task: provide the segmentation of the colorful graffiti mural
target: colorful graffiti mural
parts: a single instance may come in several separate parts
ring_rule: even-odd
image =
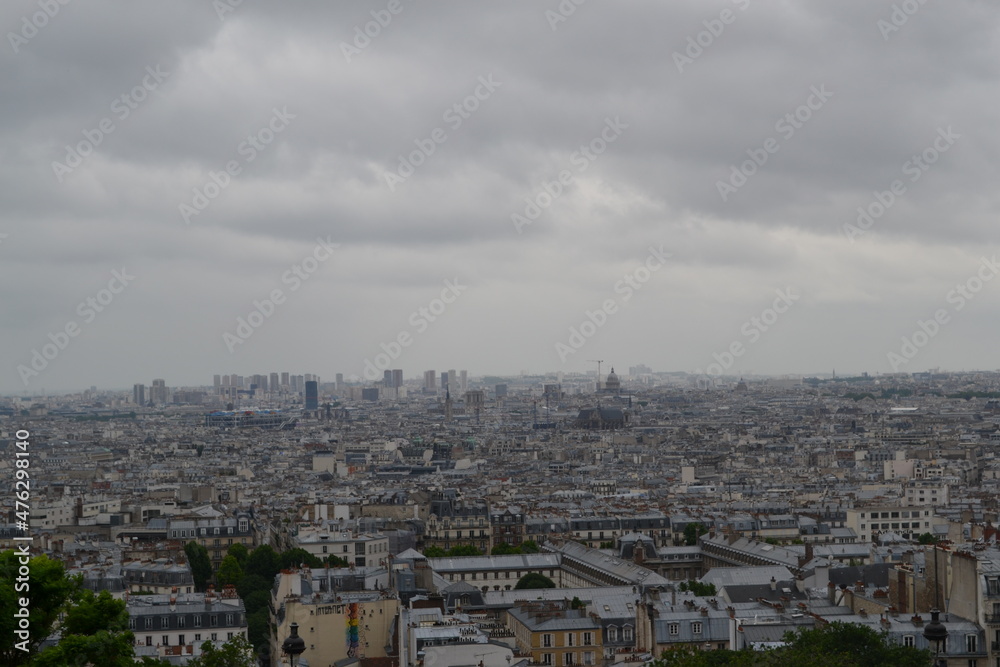
[[[346,636],[347,654],[348,657],[357,657],[359,648],[359,628],[358,609],[359,605],[355,603],[348,604]]]

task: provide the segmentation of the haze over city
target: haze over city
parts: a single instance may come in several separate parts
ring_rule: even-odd
[[[593,360],[710,375],[872,373],[994,368],[1000,263],[996,263],[999,8],[988,3],[750,2],[500,2],[237,3],[229,2],[57,3],[39,20],[37,2],[6,2],[0,9],[5,44],[0,62],[0,285],[3,394],[122,387],[163,377],[170,386],[210,385],[213,374],[285,371],[364,377],[367,363],[417,379],[426,368],[462,368],[474,375],[594,371]]]

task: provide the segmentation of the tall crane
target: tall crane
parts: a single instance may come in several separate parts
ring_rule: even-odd
[[[601,388],[601,365],[604,360],[586,360],[588,361],[597,363],[597,381],[596,385],[597,387],[597,391],[600,392]]]

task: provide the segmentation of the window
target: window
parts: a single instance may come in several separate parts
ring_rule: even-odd
[[[618,640],[618,628],[614,626],[609,626],[608,631],[608,639],[611,643]]]
[[[571,647],[575,645],[575,634],[573,633],[566,633],[566,646],[570,646]]]
[[[545,653],[547,654],[542,654],[542,665],[553,665],[553,654],[549,653]]]
[[[669,635],[674,636],[679,635],[679,624],[675,623],[668,624],[668,631]]]
[[[233,632],[228,632],[227,635],[227,641],[232,639],[233,637]]]
[[[178,644],[182,646],[186,644],[185,640],[185,636],[184,634],[180,634],[179,636],[178,634]]]
[[[152,628],[153,621],[152,617],[146,617],[145,622],[145,628],[148,628],[146,629]]]
[[[214,642],[218,640],[217,633],[212,632],[210,636],[212,642],[213,641]]]
[[[633,641],[634,638],[633,629],[631,626],[625,626],[623,629],[623,639],[626,641]]]
[[[213,613],[210,617],[210,623],[211,627],[216,627],[218,624],[218,615]]]
[[[543,647],[553,647],[552,638],[553,636],[550,634],[543,634],[542,638],[543,642]]]
[[[131,630],[135,630],[136,628],[136,620],[134,617],[130,617],[129,620],[129,629]]]
[[[161,629],[168,629],[169,627],[169,617],[165,616],[164,616],[162,617],[161,618]]]
[[[226,626],[233,626],[234,624],[233,618],[234,618],[233,614],[229,613],[230,614],[226,614]]]
[[[161,640],[161,644],[164,646],[169,646],[169,635],[162,635]]]
[[[583,632],[583,645],[588,646],[593,645],[593,634],[590,632]]]
[[[202,615],[198,614],[194,616],[194,627],[201,627],[202,625]]]
[[[197,642],[201,642],[202,638],[202,636],[200,633],[194,635],[194,641]]]
[[[692,622],[691,627],[693,634],[701,634],[703,630],[703,626],[702,622]]]
[[[564,666],[574,665],[574,654],[568,652],[564,654]]]
[[[978,636],[974,634],[967,634],[966,637],[966,653],[976,653],[978,649]]]
[[[594,658],[594,652],[585,652],[583,655],[583,665],[595,665]]]
[[[153,636],[146,636],[145,639],[146,646],[153,646],[152,637]]]
[[[181,628],[185,627],[186,623],[186,617],[182,615],[178,617],[178,627]]]
[[[903,638],[903,643],[904,647],[915,647],[915,635],[905,635]]]

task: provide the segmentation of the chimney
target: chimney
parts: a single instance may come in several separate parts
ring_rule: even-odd
[[[775,577],[772,577],[770,581],[770,589],[772,592],[776,591],[777,585],[777,583]]]

